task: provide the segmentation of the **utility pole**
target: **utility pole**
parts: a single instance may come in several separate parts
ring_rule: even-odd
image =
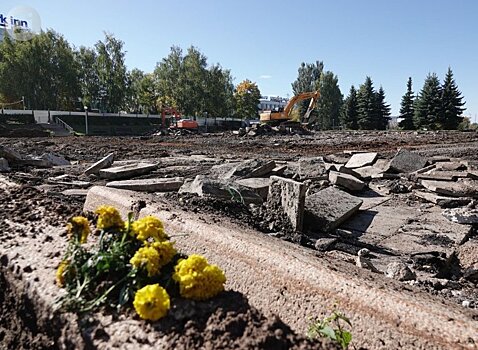
[[[88,107],[86,106],[84,106],[85,114],[85,135],[88,135]]]

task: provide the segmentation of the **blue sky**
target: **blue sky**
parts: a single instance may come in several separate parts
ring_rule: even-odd
[[[478,13],[478,1],[472,0],[327,0],[262,0],[212,0],[152,1],[102,0],[61,1],[33,0],[17,1],[3,0],[0,6],[0,13],[6,13],[15,6],[27,5],[36,9],[42,19],[42,28],[51,28],[61,33],[75,46],[90,46],[103,37],[103,31],[108,31],[125,42],[126,62],[130,69],[136,67],[148,72],[153,70],[157,62],[168,54],[172,45],[178,45],[185,49],[191,45],[198,47],[208,58],[208,63],[219,63],[232,72],[236,84],[247,78],[257,83],[263,95],[292,95],[291,84],[295,79],[300,62],[324,61],[325,69],[333,71],[338,77],[342,93],[346,96],[352,84],[358,87],[369,75],[377,89],[382,85],[394,115],[398,113],[401,97],[405,92],[408,76],[412,77],[415,91],[419,91],[427,74],[434,71],[442,80],[448,67],[452,67],[457,84],[465,97],[467,110],[465,114],[478,122],[478,29],[475,23]]]

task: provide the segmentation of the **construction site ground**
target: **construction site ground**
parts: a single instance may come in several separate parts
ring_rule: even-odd
[[[215,227],[230,228],[233,240],[248,231],[262,233],[267,240],[257,242],[276,250],[290,250],[292,255],[307,257],[289,269],[297,275],[309,259],[319,270],[345,280],[336,298],[327,291],[329,299],[320,296],[322,305],[329,304],[321,313],[309,314],[306,305],[314,304],[313,282],[309,294],[305,291],[310,281],[299,281],[301,301],[290,297],[294,304],[286,311],[287,304],[267,300],[268,291],[255,298],[255,289],[245,284],[262,284],[249,275],[250,280],[240,285],[239,268],[226,268],[229,291],[208,304],[186,304],[185,308],[198,310],[186,315],[175,313],[159,325],[142,323],[132,312],[124,316],[107,311],[84,317],[75,315],[51,316],[51,303],[58,291],[53,278],[65,245],[63,228],[68,218],[90,208],[85,203],[87,191],[94,186],[104,186],[109,180],[93,175],[84,175],[85,168],[112,152],[116,164],[127,164],[140,161],[158,164],[153,170],[134,179],[211,177],[211,167],[246,160],[272,161],[286,168],[282,176],[299,180],[295,174],[299,159],[322,156],[340,163],[356,152],[377,152],[380,159],[390,160],[402,147],[425,158],[467,162],[469,169],[475,170],[478,163],[478,132],[380,132],[338,131],[296,135],[239,136],[231,132],[176,136],[0,138],[0,145],[24,155],[39,156],[46,153],[61,156],[71,163],[67,166],[43,167],[25,163],[10,162],[11,170],[0,174],[1,275],[0,282],[0,348],[152,348],[252,348],[334,348],[333,344],[312,342],[304,336],[311,317],[325,317],[335,307],[346,312],[353,322],[354,347],[375,349],[408,348],[478,348],[478,279],[464,278],[464,265],[478,268],[478,237],[476,224],[463,225],[450,221],[442,213],[444,208],[417,197],[413,191],[423,189],[409,178],[396,176],[371,178],[365,189],[354,194],[363,201],[359,211],[339,225],[331,234],[294,231],[286,224],[240,201],[203,197],[175,191],[141,196],[150,206],[170,212],[169,216],[180,221],[179,214]],[[413,266],[416,278],[406,281],[393,280],[384,275],[389,264],[399,260]],[[355,287],[357,294],[364,290],[384,291],[384,302],[368,297],[368,304],[347,305],[347,295],[353,295]],[[364,248],[370,251],[370,259],[378,273],[356,266],[357,252]],[[262,258],[257,251],[257,269],[266,268],[273,254]],[[319,189],[318,181],[308,181],[310,194]],[[32,293],[37,295],[43,306],[32,305]],[[294,293],[294,285],[289,292],[270,290],[270,295]],[[387,322],[382,323],[372,315],[378,311]],[[401,305],[386,305],[388,301],[400,300]],[[399,315],[397,320],[391,314],[396,307]],[[78,335],[68,339],[67,333]],[[235,259],[233,254],[223,259]]]

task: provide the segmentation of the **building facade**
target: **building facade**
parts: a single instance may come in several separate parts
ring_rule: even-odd
[[[288,99],[289,98],[285,98],[277,96],[261,96],[258,108],[260,112],[265,111],[278,110],[282,108],[282,109],[287,105]]]

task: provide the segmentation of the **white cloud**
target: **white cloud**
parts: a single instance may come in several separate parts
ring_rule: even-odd
[[[273,77],[270,75],[260,75],[260,77],[258,78],[263,79],[270,79]]]

